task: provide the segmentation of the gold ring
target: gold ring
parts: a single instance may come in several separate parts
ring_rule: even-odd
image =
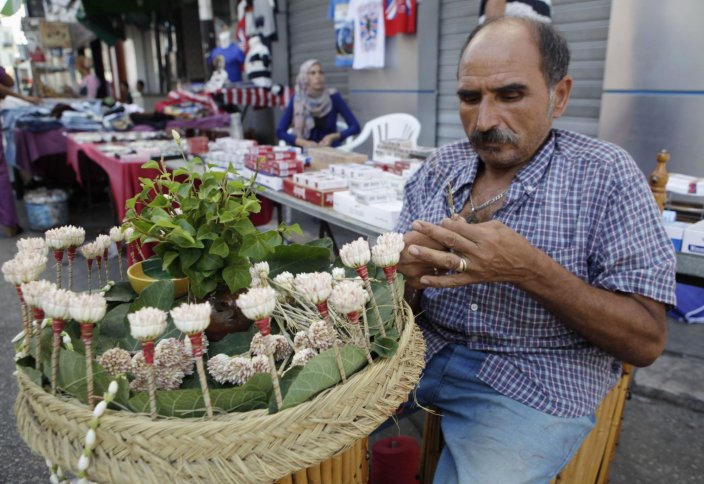
[[[464,257],[460,257],[457,269],[457,272],[460,273],[465,272],[467,269],[467,261]]]

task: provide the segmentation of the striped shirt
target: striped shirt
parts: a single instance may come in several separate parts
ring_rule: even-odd
[[[675,304],[675,260],[673,248],[662,226],[659,213],[644,176],[630,156],[622,149],[612,144],[567,131],[555,130],[531,161],[517,173],[505,197],[505,204],[492,216],[516,231],[567,269],[592,286],[618,292],[639,294],[667,304]],[[457,343],[488,354],[477,377],[499,392],[536,409],[556,416],[573,417],[591,414],[621,374],[621,362],[594,346],[562,323],[531,296],[510,283],[473,284],[453,289],[424,289],[421,301],[422,313],[416,318],[425,333],[428,359],[449,343]],[[480,161],[466,140],[452,143],[437,150],[406,185],[403,211],[396,230],[403,233],[410,230],[410,224],[417,219],[437,223],[450,215],[447,193],[448,181],[453,190],[454,209],[458,214],[467,201]]]

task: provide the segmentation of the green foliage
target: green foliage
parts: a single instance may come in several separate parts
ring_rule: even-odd
[[[218,413],[227,412],[243,412],[267,407],[269,398],[272,392],[272,384],[270,374],[256,374],[242,386],[218,389],[213,389],[209,391],[214,412]],[[205,415],[205,405],[200,388],[190,388],[156,392],[157,408],[157,413],[162,416],[181,417],[200,417]],[[149,413],[149,401],[147,392],[138,392],[129,401],[130,405],[136,412]]]
[[[334,349],[329,349],[316,356],[304,366],[302,370],[290,371],[282,379],[283,402],[282,409],[292,407],[309,399],[320,392],[339,383],[341,378],[337,364]],[[366,361],[365,351],[351,344],[340,348],[344,369],[348,377],[365,365]],[[273,407],[270,403],[270,412]]]
[[[244,180],[230,167],[224,170],[195,158],[186,162],[184,167],[170,172],[160,163],[151,161],[143,166],[159,170],[160,175],[153,179],[141,179],[142,190],[128,202],[125,223],[133,227],[137,238],[143,243],[156,242],[155,252],[160,256],[161,269],[147,265],[144,272],[158,279],[166,278],[161,271],[167,271],[171,277],[189,277],[191,293],[198,299],[203,299],[220,285],[226,283],[231,292],[246,287],[250,282],[247,268],[250,260],[263,260],[273,252],[274,248],[282,243],[282,238],[301,231],[296,227],[281,226],[275,230],[260,232],[250,223],[249,216],[260,211],[260,204],[255,192],[254,179]]]

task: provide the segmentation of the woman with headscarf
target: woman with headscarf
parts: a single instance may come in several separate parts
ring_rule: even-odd
[[[337,90],[325,87],[325,79],[319,60],[312,59],[302,63],[296,82],[296,88],[294,97],[287,107],[279,123],[277,130],[277,136],[288,144],[303,147],[328,146],[338,146],[345,138],[358,134],[360,130],[359,123]],[[337,132],[337,118],[340,114],[349,127],[341,132]],[[287,132],[292,127],[292,133]]]

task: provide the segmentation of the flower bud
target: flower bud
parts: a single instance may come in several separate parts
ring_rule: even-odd
[[[98,418],[102,416],[106,409],[107,405],[107,403],[103,400],[97,404],[93,411],[93,416]]]

